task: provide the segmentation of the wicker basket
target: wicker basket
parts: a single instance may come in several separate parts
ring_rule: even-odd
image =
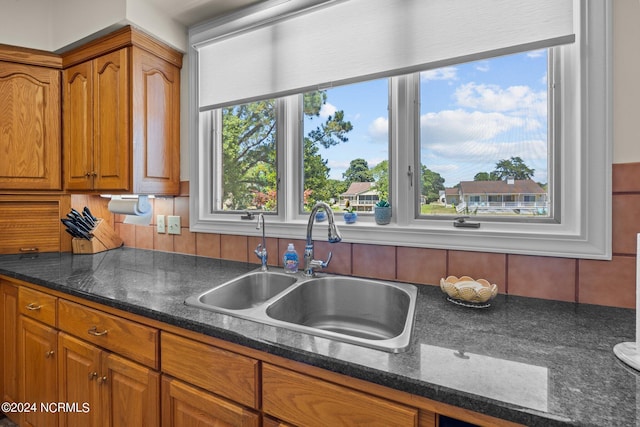
[[[497,285],[491,284],[486,279],[481,279],[475,280],[467,276],[463,276],[459,278],[455,276],[449,276],[440,280],[440,287],[450,298],[454,300],[472,303],[485,303],[491,300],[497,295],[498,291]]]

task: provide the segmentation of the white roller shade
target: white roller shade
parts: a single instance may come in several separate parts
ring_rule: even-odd
[[[203,110],[272,96],[278,96],[370,78],[387,76],[520,51],[546,47],[573,42],[573,0],[347,0],[232,35],[196,45],[199,55],[199,105]]]

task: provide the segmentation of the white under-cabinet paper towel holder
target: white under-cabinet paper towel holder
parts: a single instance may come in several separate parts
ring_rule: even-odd
[[[143,195],[114,195],[112,196],[103,196],[112,198],[108,205],[108,210],[113,213],[125,215],[124,224],[146,225],[151,224],[152,208],[148,198],[153,198],[153,196]]]

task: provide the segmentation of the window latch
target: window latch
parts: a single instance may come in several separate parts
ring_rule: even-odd
[[[453,226],[455,227],[472,228],[479,228],[481,223],[477,222],[468,222],[465,220],[469,218],[468,216],[463,216],[459,217],[454,218]]]
[[[254,214],[248,211],[246,211],[246,214],[241,216],[241,219],[244,220],[253,220],[255,216],[254,215]]]

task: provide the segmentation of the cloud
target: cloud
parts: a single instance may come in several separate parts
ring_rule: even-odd
[[[430,81],[435,80],[457,80],[457,67],[445,67],[436,69],[424,71],[420,73],[420,78],[422,82]]]
[[[368,131],[369,136],[374,140],[379,141],[388,141],[388,135],[389,125],[388,118],[384,117],[379,117],[369,124]]]
[[[459,109],[455,110],[445,110],[435,113],[426,113],[420,117],[421,141],[444,142],[460,142],[478,140],[489,140],[500,134],[515,128],[525,126],[526,120],[496,112],[487,113],[478,111],[470,112]]]
[[[527,52],[527,57],[534,59],[544,57],[546,52],[546,49],[540,49],[536,50]]]
[[[515,112],[522,111],[533,112],[540,115],[546,114],[547,110],[547,94],[546,90],[537,92],[528,86],[523,85],[511,86],[505,89],[495,85],[477,84],[473,82],[459,86],[454,93],[454,98],[457,104],[462,107],[471,108],[483,111],[504,112]]]
[[[486,72],[490,71],[490,62],[485,60],[486,61],[479,61],[476,66],[475,69],[478,71],[482,72]]]
[[[525,163],[547,158],[547,146],[546,141],[538,140],[531,140],[527,141],[507,142],[491,142],[469,141],[454,143],[441,143],[423,144],[423,148],[429,151],[435,159],[450,159],[445,162],[449,164],[453,160],[461,162],[468,161],[473,161],[482,163],[487,162],[493,164],[502,159],[507,159],[514,156],[518,156],[524,159]]]
[[[319,112],[320,117],[324,119],[328,118],[329,116],[333,116],[337,110],[337,107],[329,103],[324,103],[326,104],[323,104]]]

